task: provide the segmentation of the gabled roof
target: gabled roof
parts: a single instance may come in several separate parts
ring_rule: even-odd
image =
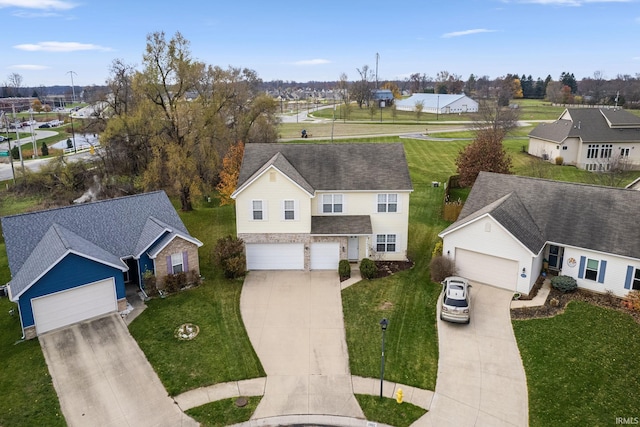
[[[562,143],[567,138],[580,138],[583,143],[639,142],[640,142],[640,118],[624,110],[618,109],[572,108],[565,110],[558,120],[552,123],[542,123],[532,130],[528,136],[558,143]]]
[[[36,277],[50,268],[54,255],[59,255],[70,249],[79,255],[111,263],[118,260],[139,255],[143,250],[165,233],[171,232],[192,238],[165,193],[159,191],[108,200],[4,217],[0,219],[5,240],[9,266],[14,280],[23,274]]]
[[[276,167],[291,179],[311,194],[320,191],[412,191],[412,185],[402,144],[377,144],[373,143],[357,144],[286,144],[252,143],[246,145],[235,194],[239,193],[245,186],[270,167]]]
[[[371,219],[369,215],[331,215],[327,216],[311,216],[311,235],[337,235],[341,236],[348,235],[372,235],[372,228]]]
[[[489,214],[534,253],[538,253],[546,241],[640,259],[640,229],[633,220],[633,213],[640,211],[640,192],[626,189],[555,181],[510,175],[481,172],[478,177],[461,212],[458,220],[440,234],[443,235],[461,226],[482,214]]]
[[[396,101],[396,106],[404,106],[415,107],[416,102],[422,102],[425,109],[435,109],[439,108],[442,109],[452,104],[461,99],[467,98],[476,105],[476,101],[475,101],[464,94],[431,94],[420,93],[412,95],[408,98]]]

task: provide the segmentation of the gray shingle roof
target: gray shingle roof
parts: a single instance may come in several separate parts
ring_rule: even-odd
[[[639,142],[640,142],[640,118],[624,110],[586,108],[566,109],[560,119],[552,123],[542,123],[532,130],[529,136],[555,142],[562,143],[567,137],[578,137],[585,143]]]
[[[279,168],[302,187],[313,191],[374,191],[378,190],[409,191],[413,189],[402,144],[373,144],[273,144],[253,143],[246,144],[236,192],[240,191],[259,172],[265,169],[265,165],[269,163]]]
[[[337,215],[335,216],[312,216],[311,221],[311,235],[368,235],[372,234],[372,227],[370,215]]]
[[[79,239],[97,247],[119,259],[137,255],[136,250],[152,237],[153,231],[161,229],[163,224],[180,233],[190,236],[186,228],[165,193],[160,191],[113,199],[5,217],[0,219],[5,240],[10,270],[15,277],[31,254],[41,245],[46,248],[50,238],[44,239],[54,224],[72,232]],[[48,258],[34,260],[38,271],[49,269]],[[148,220],[152,217],[156,225],[150,225]],[[89,250],[89,246],[82,247],[78,246],[79,250]]]
[[[509,175],[481,172],[478,177],[461,212],[458,220],[444,231],[443,234],[461,225],[484,213],[488,213],[504,226],[517,238],[534,253],[538,253],[547,241],[640,259],[640,229],[633,220],[633,213],[640,211],[640,192],[626,189],[563,182]]]

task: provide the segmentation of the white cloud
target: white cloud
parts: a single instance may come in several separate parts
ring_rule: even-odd
[[[13,65],[8,68],[13,69],[24,70],[35,71],[49,69],[50,67],[48,66],[32,64],[16,64],[18,65]]]
[[[13,46],[15,48],[21,50],[28,51],[65,52],[97,50],[110,51],[110,48],[104,47],[98,45],[74,42],[64,42],[49,41],[45,42],[41,42],[34,44],[21,44]]]
[[[291,63],[294,65],[308,66],[309,65],[319,65],[331,63],[331,61],[324,59],[313,59],[309,60],[302,60]]]
[[[0,0],[0,8],[12,7],[16,7],[24,9],[42,9],[47,10],[51,9],[60,10],[68,10],[76,7],[76,4],[67,1],[61,0]]]
[[[443,38],[448,38],[457,37],[475,34],[495,32],[495,30],[483,29],[470,29],[472,30],[468,30],[453,32],[446,33],[441,36]]]

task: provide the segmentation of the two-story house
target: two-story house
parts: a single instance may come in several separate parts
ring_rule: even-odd
[[[247,144],[236,190],[232,195],[236,203],[236,218],[237,234],[245,243],[248,270],[311,270],[336,269],[340,259],[356,262],[364,257],[383,260],[406,260],[409,201],[412,185],[402,144],[343,144]]]

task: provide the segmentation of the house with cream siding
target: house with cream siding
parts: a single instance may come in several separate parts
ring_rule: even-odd
[[[383,260],[406,260],[407,254],[409,197],[413,189],[402,144],[342,144],[246,144],[236,190],[231,197],[235,199],[237,236],[245,241],[248,270],[312,270],[337,269],[340,259],[356,262],[365,257]]]

